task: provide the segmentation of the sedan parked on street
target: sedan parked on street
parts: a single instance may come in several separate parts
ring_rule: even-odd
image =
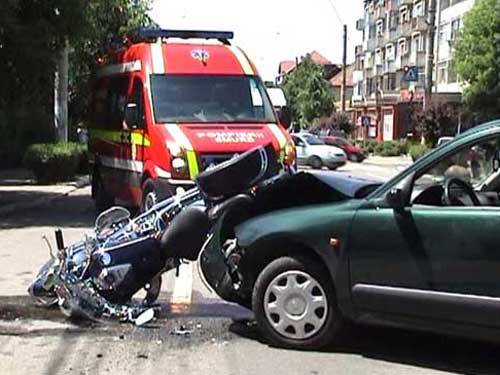
[[[334,170],[341,166],[345,165],[347,157],[344,151],[338,147],[326,145],[319,137],[309,133],[297,133],[291,135],[296,147],[297,159],[298,165],[306,165],[311,167],[314,169],[320,169],[325,166],[330,169]]]
[[[500,341],[500,120],[472,129],[424,156],[401,173],[362,198],[348,199],[343,195],[333,199],[325,190],[325,199],[321,201],[313,187],[293,189],[301,192],[304,204],[271,212],[242,221],[233,232],[226,231],[224,219],[219,222],[214,237],[220,244],[231,243],[229,250],[213,244],[207,247],[204,271],[208,281],[221,297],[253,308],[260,332],[273,345],[305,349],[319,348],[335,340],[345,320],[361,323],[393,326]]]
[[[343,137],[332,136],[328,136],[321,139],[328,145],[335,146],[341,148],[346,154],[348,159],[353,162],[362,162],[366,157],[361,147],[357,145],[351,143]]]

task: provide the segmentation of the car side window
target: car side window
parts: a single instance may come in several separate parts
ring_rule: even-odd
[[[304,146],[304,142],[299,138],[294,136],[292,136],[292,138],[296,146]]]
[[[415,180],[413,188],[413,198],[418,204],[419,195],[421,199],[423,194],[431,194],[432,189],[437,193],[449,178],[454,178],[460,179],[478,190],[489,180],[498,180],[499,176],[493,167],[494,158],[496,157],[499,146],[500,139],[495,139],[480,142],[463,148],[452,154],[445,157]],[[430,205],[439,205],[437,198],[429,200],[436,203]],[[426,197],[425,201],[429,201]]]

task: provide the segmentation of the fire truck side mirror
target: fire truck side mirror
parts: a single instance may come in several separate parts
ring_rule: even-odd
[[[133,103],[128,103],[125,110],[125,123],[131,128],[137,128],[139,124],[138,117],[138,111],[137,104]]]

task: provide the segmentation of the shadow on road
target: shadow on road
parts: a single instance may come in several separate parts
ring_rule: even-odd
[[[500,346],[490,343],[419,332],[414,332],[391,328],[368,327],[362,326],[354,326],[346,330],[339,342],[333,346],[326,348],[324,352],[337,353],[356,354],[367,358],[430,369],[444,371],[469,374],[500,374],[500,364],[498,360],[500,353]],[[263,342],[255,324],[244,322],[234,322],[230,327],[231,332],[246,338]]]
[[[31,209],[11,213],[0,218],[0,229],[10,229],[37,226],[72,227],[92,227],[97,214],[94,208],[93,202],[90,196],[86,194],[70,194],[69,196],[65,196],[51,201],[51,203]]]

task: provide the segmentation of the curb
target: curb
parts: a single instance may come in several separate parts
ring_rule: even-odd
[[[62,197],[67,196],[77,190],[90,185],[90,176],[81,176],[74,181],[66,184],[63,186],[67,186],[68,190],[54,195],[50,197],[42,197],[31,201],[25,202],[18,202],[12,203],[0,208],[0,216],[5,216],[10,214],[15,211],[19,210],[23,210],[30,209],[45,205],[53,201]]]

